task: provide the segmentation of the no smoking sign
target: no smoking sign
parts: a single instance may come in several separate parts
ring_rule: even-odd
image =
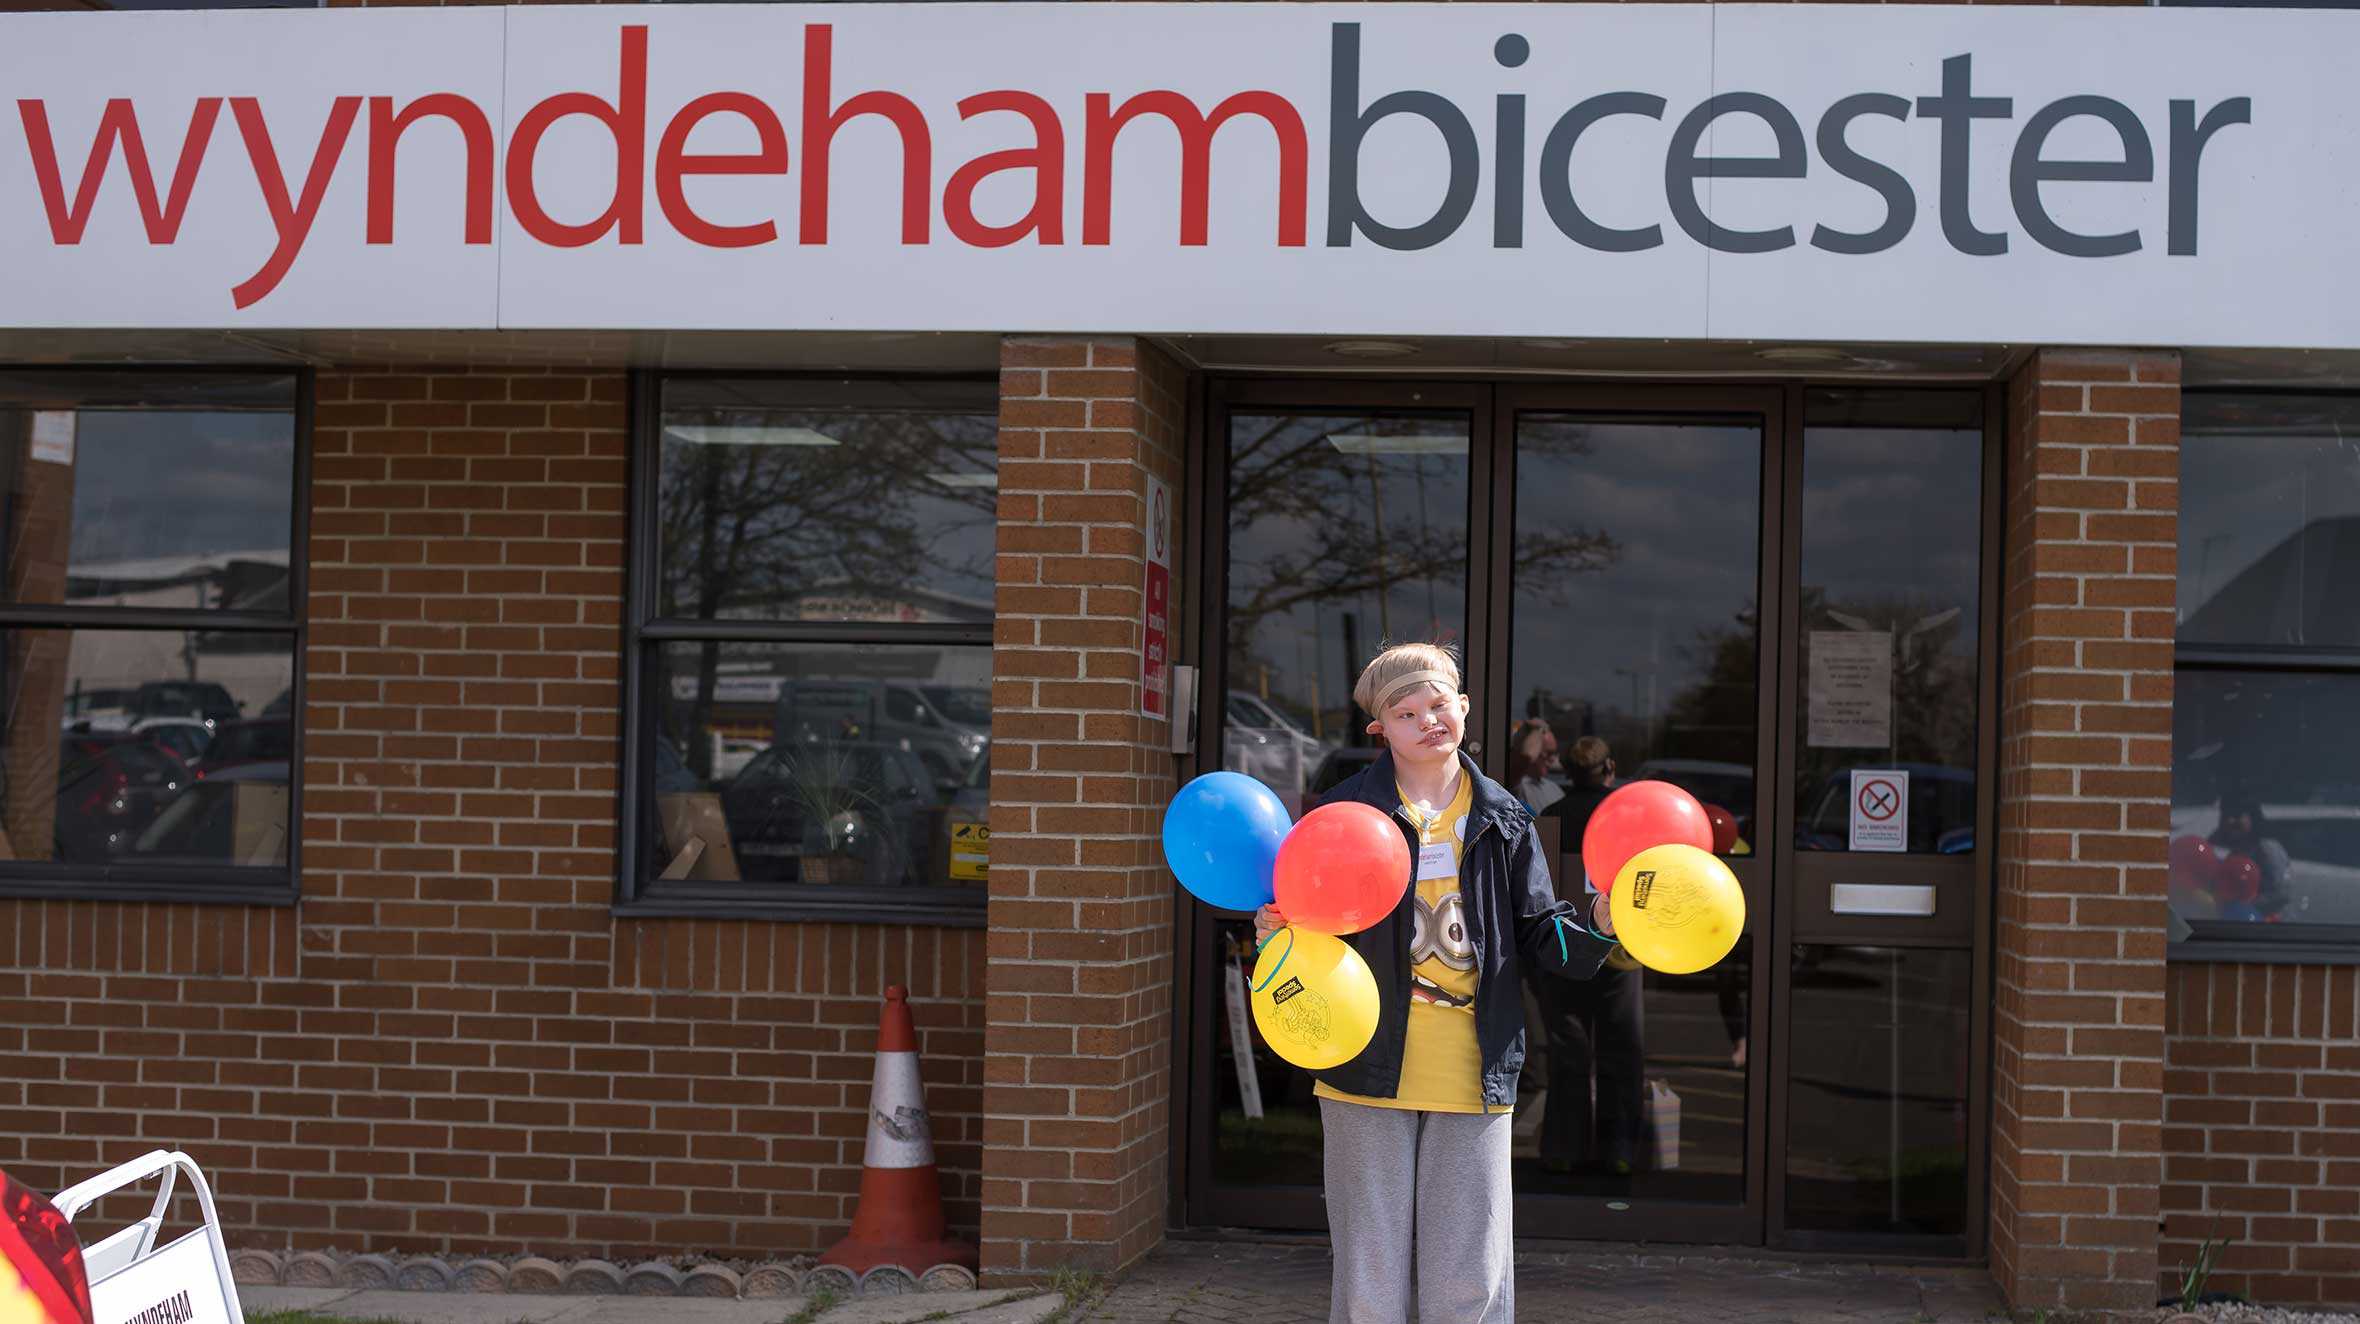
[[[1849,845],[1853,852],[1905,852],[1908,848],[1908,775],[1907,771],[1853,770],[1852,777]]]

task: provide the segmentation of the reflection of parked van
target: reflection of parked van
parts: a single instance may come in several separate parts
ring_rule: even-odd
[[[781,682],[776,711],[774,741],[782,745],[824,740],[857,740],[887,743],[916,755],[938,786],[957,786],[989,745],[989,688],[936,682],[799,679]]]

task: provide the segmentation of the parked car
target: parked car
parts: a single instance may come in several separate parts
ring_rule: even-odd
[[[67,729],[123,729],[132,723],[130,708],[135,692],[132,688],[80,688],[64,696],[60,724]]]
[[[1755,781],[1753,769],[1745,764],[1727,761],[1680,758],[1648,759],[1630,776],[1630,780],[1664,780],[1682,788],[1702,803],[1726,809],[1737,821],[1739,838],[1749,843],[1757,843],[1755,828]]]
[[[137,688],[128,706],[135,720],[156,717],[191,717],[210,727],[239,718],[240,708],[225,687],[215,682],[188,680],[147,681]]]
[[[1331,748],[1315,769],[1305,791],[1306,807],[1317,804],[1318,800],[1353,775],[1371,765],[1383,751],[1381,747],[1370,745]]]
[[[774,745],[805,744],[816,741],[869,742],[893,745],[915,756],[926,769],[933,784],[948,789],[960,785],[972,764],[988,750],[990,713],[988,688],[945,683],[906,681],[797,679],[781,683],[775,711]]]
[[[1860,765],[1862,770],[1897,770],[1909,773],[1908,850],[1914,853],[1962,854],[1974,850],[1975,782],[1972,771],[1943,765],[1902,762]],[[1796,847],[1802,850],[1847,851],[1850,847],[1853,769],[1845,767],[1827,779],[1813,808],[1797,826]]]
[[[138,721],[132,728],[133,732],[172,754],[185,765],[193,765],[212,741],[214,732],[199,719],[180,717],[155,717]]]
[[[239,823],[240,799],[253,806],[252,789],[266,786],[287,787],[290,765],[284,761],[245,763],[190,784],[137,835],[130,850],[139,856],[231,865],[285,863],[288,813],[284,796],[278,797],[266,821],[255,821],[255,809],[247,808],[249,822]],[[248,858],[259,851],[264,858]]]
[[[137,734],[113,731],[70,732],[62,737],[53,827],[55,858],[65,862],[103,862],[125,851],[141,831],[183,791],[191,778],[179,760]]]
[[[256,762],[287,762],[293,758],[293,725],[288,717],[271,717],[221,722],[195,765],[199,776],[210,777],[225,769]]]
[[[1259,696],[1247,691],[1229,690],[1224,707],[1224,766],[1257,778],[1286,799],[1299,795],[1329,748]]]
[[[913,752],[881,741],[832,742],[773,744],[721,788],[723,814],[743,877],[752,880],[854,882],[876,885],[907,883],[925,865],[928,843],[919,827],[935,787],[929,769]],[[840,867],[852,876],[834,877]]]

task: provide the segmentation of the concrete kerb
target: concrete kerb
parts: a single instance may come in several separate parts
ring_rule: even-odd
[[[345,1319],[421,1324],[645,1324],[650,1306],[646,1298],[568,1295],[514,1294],[489,1295],[247,1285],[239,1290],[245,1312],[298,1310]],[[921,1293],[849,1300],[818,1312],[814,1318],[829,1324],[917,1324],[921,1321],[949,1320],[964,1324],[1044,1324],[1066,1304],[1060,1294],[1020,1289]],[[814,1303],[802,1295],[749,1300],[666,1298],[661,1307],[666,1324],[777,1324],[800,1315]]]

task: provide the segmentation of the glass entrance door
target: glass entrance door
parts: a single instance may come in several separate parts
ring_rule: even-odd
[[[1728,960],[1699,976],[1664,976],[1621,961],[1584,984],[1537,977],[1524,990],[1529,1058],[1519,1086],[1514,1162],[1519,1235],[1739,1244],[1901,1246],[1929,1254],[1972,1254],[1981,1216],[1982,970],[1973,936],[1984,928],[1989,744],[1984,393],[1814,391],[1795,386],[1634,388],[1237,382],[1215,384],[1207,404],[1200,771],[1224,766],[1262,779],[1299,810],[1375,756],[1348,695],[1359,666],[1382,642],[1434,638],[1462,645],[1475,702],[1469,752],[1534,807],[1566,898],[1585,892],[1579,841],[1588,810],[1617,784],[1649,777],[1678,783],[1720,813],[1719,849],[1747,892],[1748,930]],[[1268,1054],[1245,1021],[1239,967],[1251,959],[1247,923],[1183,907],[1185,1218],[1196,1225],[1321,1229],[1318,1112],[1305,1075]],[[1907,830],[1854,842],[1854,782],[1895,792]]]
[[[1579,848],[1590,811],[1616,787],[1643,778],[1674,781],[1729,818],[1724,854],[1748,892],[1750,933],[1728,960],[1700,975],[1669,976],[1642,969],[1619,949],[1595,979],[1576,983],[1539,975],[1527,981],[1528,1064],[1521,1083],[1514,1155],[1520,1233],[1747,1243],[1760,1239],[1763,1174],[1756,1143],[1764,1118],[1755,948],[1773,899],[1756,841],[1769,812],[1764,663],[1759,609],[1774,545],[1766,541],[1763,494],[1782,403],[1777,390],[1503,391],[1505,525],[1493,543],[1503,653],[1480,682],[1497,697],[1501,747],[1488,768],[1537,810],[1544,845],[1557,853],[1559,895],[1579,901],[1589,890]]]

